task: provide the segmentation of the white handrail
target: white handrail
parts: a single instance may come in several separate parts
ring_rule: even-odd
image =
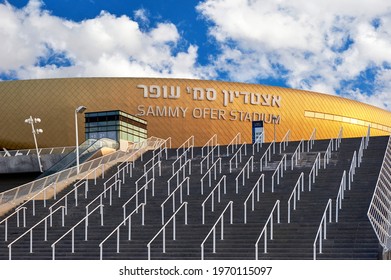
[[[343,136],[343,127],[341,127],[337,137],[336,140],[335,150],[337,151],[339,149]]]
[[[218,143],[217,138],[217,134],[214,134],[204,145],[203,147],[202,145],[201,152],[203,158],[204,156],[204,151],[205,147],[207,150],[207,154],[209,154],[210,150],[209,152],[210,146],[216,146]]]
[[[45,209],[46,207],[46,201],[47,201],[46,197],[46,193],[47,189],[52,188],[54,189],[54,199],[56,199],[56,185],[55,183],[51,183],[51,184],[47,186],[40,191],[38,192],[23,203],[16,208],[15,211],[18,211],[19,208],[23,207],[27,209],[26,205],[30,202],[32,201],[33,206],[33,210],[32,211],[34,217],[35,215],[35,198],[43,193],[44,199],[43,197],[44,205]]]
[[[103,226],[103,209],[104,205],[101,204],[91,211],[90,213],[77,223],[70,229],[59,238],[51,245],[52,249],[52,260],[55,260],[55,248],[58,242],[59,242],[67,235],[71,232],[72,232],[72,251],[70,252],[74,253],[74,242],[75,238],[74,233],[75,228],[83,222],[85,221],[85,241],[89,240],[88,239],[88,217],[92,214],[98,209],[100,209],[101,222],[101,226]]]
[[[235,168],[239,167],[238,166],[238,154],[239,156],[239,161],[241,164],[242,160],[242,149],[244,146],[244,154],[247,155],[246,143],[245,141],[235,153],[232,157],[229,162],[229,170],[231,174],[232,172],[232,162],[235,158]]]
[[[358,152],[357,157],[357,167],[360,167],[361,165],[362,159],[364,154],[365,144],[365,139],[363,136],[362,138]]]
[[[321,255],[322,251],[322,236],[323,238],[323,239],[327,239],[327,233],[326,229],[327,221],[327,211],[329,208],[329,221],[331,224],[332,220],[332,201],[333,200],[329,199],[322,217],[313,245],[313,259],[316,260],[316,243],[319,236],[319,252]],[[323,230],[322,228],[323,225]]]
[[[267,167],[267,162],[271,160],[271,156],[272,150],[271,148],[272,146],[275,147],[275,143],[273,140],[269,145],[265,152],[264,153],[260,160],[260,171],[263,171],[263,159],[265,159],[265,167]],[[275,150],[273,147],[273,151]],[[274,152],[273,153],[274,155]]]
[[[217,188],[218,192],[218,203],[220,203],[221,199],[221,183],[224,182],[224,186],[223,184],[224,190],[224,194],[226,194],[226,175],[224,175],[219,181],[214,188],[205,199],[202,203],[201,205],[202,207],[202,224],[205,224],[205,204],[210,197],[212,202],[211,205],[211,211],[214,212],[214,193]]]
[[[289,129],[279,144],[279,150],[281,155],[282,151],[285,151],[286,148],[289,144],[289,140],[291,132]]]
[[[378,179],[376,185],[367,214],[372,226],[381,245],[385,251],[391,250],[391,223],[390,219],[391,215],[391,150],[391,137],[390,135],[387,145],[382,164]]]
[[[89,212],[89,207],[99,199],[99,203],[100,205],[104,205],[103,202],[103,198],[106,198],[106,194],[108,190],[109,192],[109,204],[111,207],[112,203],[112,190],[114,186],[116,191],[117,189],[117,184],[119,185],[118,190],[118,198],[122,197],[121,196],[121,182],[122,181],[118,180],[114,182],[110,185],[110,186],[106,188],[96,197],[89,203],[85,206],[86,216],[88,216]]]
[[[194,146],[194,136],[190,136],[183,144],[176,149],[176,153],[178,158],[179,156],[179,150],[181,149],[185,150],[186,146],[188,147],[190,146]]]
[[[229,156],[229,149],[231,146],[232,154],[234,151],[234,146],[236,149],[238,145],[241,141],[241,134],[240,132],[236,134],[236,135],[227,146],[227,156]]]
[[[138,203],[138,196],[141,191],[144,191],[144,204],[147,204],[147,190],[150,183],[152,182],[152,196],[154,196],[154,190],[155,180],[156,179],[152,178],[150,180],[143,185],[140,189],[136,189],[135,195],[134,193],[132,197],[131,197],[124,203],[122,207],[123,209],[123,214],[124,220],[126,217],[126,205],[129,204],[135,197],[136,203],[135,208],[138,208],[139,204]]]
[[[217,164],[220,163],[219,168],[219,173],[223,172],[222,171],[221,164],[221,158],[218,158],[214,163],[208,170],[200,180],[200,183],[201,195],[203,195],[203,181],[208,174],[209,176],[209,187],[211,187],[211,182],[212,170],[214,170],[214,178],[216,181],[217,177]]]
[[[206,236],[201,244],[201,260],[204,260],[204,245],[206,241],[212,232],[213,232],[213,253],[216,253],[216,227],[219,222],[220,222],[221,226],[221,234],[220,239],[223,240],[224,238],[224,215],[227,209],[230,208],[230,224],[233,224],[233,201],[230,201],[224,209],[219,217],[215,223],[212,227],[212,228]]]
[[[370,124],[368,127],[367,134],[365,138],[365,142],[364,149],[367,149],[369,143],[370,137],[370,133],[371,129]]]
[[[356,151],[354,151],[354,152],[351,163],[348,174],[348,182],[349,190],[351,190],[351,185],[354,180],[354,176],[356,173],[356,168],[358,167],[357,162]]]
[[[148,260],[152,259],[151,258],[151,248],[150,248],[152,243],[158,236],[162,231],[163,233],[163,253],[167,252],[166,251],[165,232],[166,227],[172,220],[173,222],[173,239],[175,242],[176,238],[176,220],[175,218],[178,212],[184,207],[185,209],[185,225],[187,225],[187,207],[188,203],[187,202],[183,202],[181,206],[175,211],[171,217],[162,227],[159,231],[152,239],[147,245],[148,251]]]
[[[158,148],[154,150],[153,151],[153,155],[150,160],[149,160],[145,163],[143,167],[145,173],[147,169],[149,164],[151,163],[151,166],[155,165],[155,162],[160,161],[160,160],[162,156],[162,151],[164,151],[165,150],[160,148],[162,147],[158,147]],[[159,152],[155,154],[155,151],[158,150],[159,150]],[[167,155],[167,152],[166,153]]]
[[[117,163],[125,160],[134,157],[137,153],[142,155],[147,145],[142,145],[139,150],[136,151],[130,155],[124,152],[120,151],[115,152],[84,163],[79,166],[80,173],[78,174],[75,166],[64,170],[60,172],[54,174],[20,186],[4,192],[0,193],[0,205],[9,202],[14,203],[14,201],[21,199],[26,196],[41,190],[43,188],[53,182],[57,183],[68,180],[73,177],[77,177],[86,172],[90,171],[98,166],[104,164],[107,168]],[[152,140],[148,139],[142,142],[147,143]]]
[[[116,232],[117,232],[117,253],[119,253],[119,249],[120,241],[119,243],[120,237],[120,232],[119,230],[121,226],[126,226],[126,221],[128,221],[128,239],[130,242],[131,238],[131,232],[132,220],[131,218],[134,213],[138,213],[139,208],[141,207],[142,209],[142,220],[141,224],[144,226],[145,205],[146,204],[142,203],[141,203],[138,207],[125,218],[109,235],[99,244],[100,250],[100,260],[104,259],[103,258],[103,246],[106,241]]]
[[[304,152],[305,147],[304,146],[304,140],[302,139],[299,143],[296,149],[292,155],[291,160],[291,170],[293,170],[295,165],[296,167],[298,164],[298,160],[301,159],[301,153]]]
[[[11,214],[5,218],[0,222],[0,225],[4,223],[5,225],[5,240],[7,243],[8,239],[8,221],[12,216],[16,215],[17,217],[17,227],[21,226],[20,225],[20,217],[19,213],[22,209],[23,211],[23,227],[26,227],[26,207],[20,207],[17,209]]]
[[[50,214],[46,216],[25,232],[13,241],[7,246],[9,249],[9,260],[13,259],[12,258],[12,245],[13,245],[22,238],[29,233],[30,233],[30,253],[33,253],[33,229],[34,229],[43,222],[44,222],[45,227],[44,234],[44,241],[47,241],[47,230],[48,226],[47,219],[50,218],[50,227],[52,226],[52,222],[51,222],[53,214],[57,212],[57,211],[61,209],[62,211],[62,225],[64,228],[64,207],[62,206],[50,213]]]
[[[200,165],[200,172],[202,175],[203,171],[203,164],[205,160],[207,163],[207,169],[211,168],[210,167],[210,160],[213,165],[214,161],[214,157],[215,159],[214,152],[214,151],[217,147],[217,151],[218,153],[217,158],[221,157],[220,156],[220,145],[217,144],[217,145],[212,148],[211,149],[207,155],[201,160]],[[210,158],[210,154],[211,156],[211,161]]]
[[[155,167],[158,166],[159,168],[159,176],[161,176],[161,161],[157,161],[152,167],[147,170],[149,171],[144,172],[142,176],[140,176],[140,178],[136,180],[135,185],[137,190],[139,182],[142,178],[145,178],[145,183],[149,181],[148,179],[148,175],[151,170],[152,170],[152,177],[154,180],[155,176]]]
[[[75,148],[74,146],[66,146],[64,147],[42,148],[38,150],[40,155],[49,154],[59,154],[68,153],[72,152]],[[36,148],[32,149],[12,150],[7,150],[3,148],[5,152],[1,151],[0,152],[0,157],[11,156],[16,156],[25,155],[36,154]]]
[[[339,211],[342,207],[342,201],[344,198],[344,193],[346,189],[346,170],[344,170],[343,175],[341,180],[339,189],[336,200],[335,205],[336,203],[335,208],[336,215],[335,219],[336,223],[338,223]]]
[[[332,151],[334,150],[334,143],[333,139],[330,139],[329,145],[328,146],[325,152],[324,157],[324,169],[326,169],[327,165],[328,165],[332,155]]]
[[[245,184],[245,171],[247,171],[246,174],[247,179],[249,179],[250,173],[250,162],[251,164],[251,172],[255,171],[254,170],[254,156],[251,156],[243,167],[241,171],[239,173],[235,179],[236,189],[236,194],[238,194],[238,180],[241,174],[242,176],[242,186],[246,185]]]
[[[274,180],[276,173],[277,175],[277,185],[279,185],[280,181],[280,177],[283,178],[284,170],[286,171],[287,167],[287,157],[285,153],[284,155],[278,164],[272,176],[272,192],[274,192],[274,185],[275,185]]]
[[[175,212],[175,194],[178,189],[180,190],[180,204],[184,203],[183,202],[183,194],[182,187],[185,182],[187,182],[187,196],[191,195],[190,194],[189,187],[189,182],[190,178],[188,177],[186,177],[177,187],[161,204],[162,221],[162,225],[164,225],[165,221],[165,215],[164,206],[167,202],[172,196],[172,211]]]
[[[255,244],[255,260],[258,260],[258,244],[263,234],[264,236],[264,253],[267,253],[267,226],[270,222],[270,240],[273,240],[273,214],[276,208],[277,210],[277,223],[280,223],[280,200],[277,200],[262,230]]]
[[[262,193],[264,193],[264,174],[261,174],[261,175],[257,181],[252,189],[244,202],[244,224],[248,223],[247,222],[247,203],[251,196],[252,198],[252,204],[251,211],[254,211],[255,200],[254,195],[255,197],[255,189],[257,189],[257,201],[258,203],[260,199],[260,195],[259,186],[261,181],[262,183]]]
[[[320,153],[318,153],[316,158],[315,159],[314,163],[309,174],[309,191],[311,191],[312,182],[313,183],[315,183],[315,180],[318,175],[318,172],[320,168],[321,161],[320,157]]]
[[[253,156],[255,153],[255,145],[257,148],[257,152],[259,152],[259,147],[262,147],[263,141],[263,137],[264,135],[263,130],[257,137],[254,142],[252,146]]]
[[[314,142],[316,139],[316,129],[315,127],[307,143],[307,152],[311,152],[310,151],[312,148],[314,144]]]
[[[170,177],[167,181],[167,188],[168,190],[167,195],[170,195],[171,193],[171,181],[176,175],[176,185],[180,185],[179,184],[180,171],[182,171],[182,180],[184,180],[186,176],[186,168],[188,165],[188,175],[191,175],[191,167],[192,169],[191,161],[192,163],[191,159],[189,159]]]
[[[193,146],[189,146],[188,148],[184,150],[182,154],[172,163],[172,174],[176,173],[175,172],[175,165],[178,161],[181,168],[182,165],[182,158],[184,158],[184,162],[186,162],[188,159],[188,154],[189,150],[191,152],[190,157],[191,158],[193,158]]]
[[[304,172],[301,172],[301,173],[289,198],[287,203],[288,207],[287,206],[288,212],[288,223],[290,223],[291,217],[291,200],[293,196],[293,210],[297,210],[296,209],[297,200],[298,202],[300,199],[300,193],[303,192],[304,192]]]

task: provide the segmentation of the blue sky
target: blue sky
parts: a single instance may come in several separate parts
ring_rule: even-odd
[[[0,80],[30,79],[68,77],[165,77],[207,79],[257,83],[309,90],[343,96],[378,106],[391,111],[391,2],[386,0],[209,0],[198,1],[194,0],[109,0],[0,0]]]

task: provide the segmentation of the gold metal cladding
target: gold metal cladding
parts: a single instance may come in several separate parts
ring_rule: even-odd
[[[178,146],[194,134],[196,145],[202,146],[216,133],[220,144],[228,144],[239,131],[242,137],[242,142],[250,143],[252,134],[251,120],[264,119],[265,125],[266,142],[273,140],[274,134],[274,126],[271,120],[273,116],[279,117],[276,126],[276,140],[281,140],[290,128],[292,140],[308,139],[315,127],[317,131],[317,139],[336,138],[341,127],[344,127],[343,137],[363,137],[367,131],[367,126],[361,124],[372,124],[371,136],[389,135],[391,126],[391,112],[358,102],[335,96],[285,88],[242,83],[181,79],[143,78],[67,78],[63,79],[50,79],[0,82],[1,107],[0,130],[0,148],[5,147],[11,149],[33,147],[33,142],[30,128],[23,122],[29,115],[41,118],[40,128],[45,132],[37,137],[39,147],[68,146],[75,143],[74,109],[81,105],[86,106],[88,112],[97,111],[120,110],[139,117],[148,121],[148,135],[164,138],[172,137],[174,147]],[[84,119],[79,115],[79,129],[80,141],[84,140]]]

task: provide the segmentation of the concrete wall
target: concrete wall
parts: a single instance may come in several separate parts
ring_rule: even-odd
[[[0,157],[0,174],[19,173],[36,172],[40,172],[39,167],[38,160],[36,155],[20,155],[22,156],[4,157]],[[45,155],[41,155],[41,163],[43,166],[43,170],[45,171],[61,159],[65,155],[57,154],[47,154]]]

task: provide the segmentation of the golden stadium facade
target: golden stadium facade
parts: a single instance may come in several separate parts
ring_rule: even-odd
[[[370,125],[372,136],[389,135],[391,131],[391,112],[359,102],[335,96],[300,90],[254,84],[201,80],[153,78],[65,78],[59,79],[25,80],[0,82],[1,109],[0,128],[0,147],[11,149],[33,147],[31,128],[23,122],[30,116],[42,118],[39,127],[45,131],[38,136],[39,147],[72,146],[75,141],[75,108],[82,105],[87,107],[87,112],[119,110],[138,117],[147,121],[148,136],[154,136],[166,139],[171,136],[173,147],[178,146],[193,135],[197,146],[202,146],[216,133],[220,144],[227,144],[240,132],[242,142],[250,143],[252,139],[252,121],[264,121],[265,141],[270,143],[274,138],[274,132],[279,142],[290,129],[290,140],[308,139],[316,127],[316,139],[335,138],[343,126],[343,137],[360,137],[366,134]],[[80,116],[79,135],[83,141],[84,127]]]

